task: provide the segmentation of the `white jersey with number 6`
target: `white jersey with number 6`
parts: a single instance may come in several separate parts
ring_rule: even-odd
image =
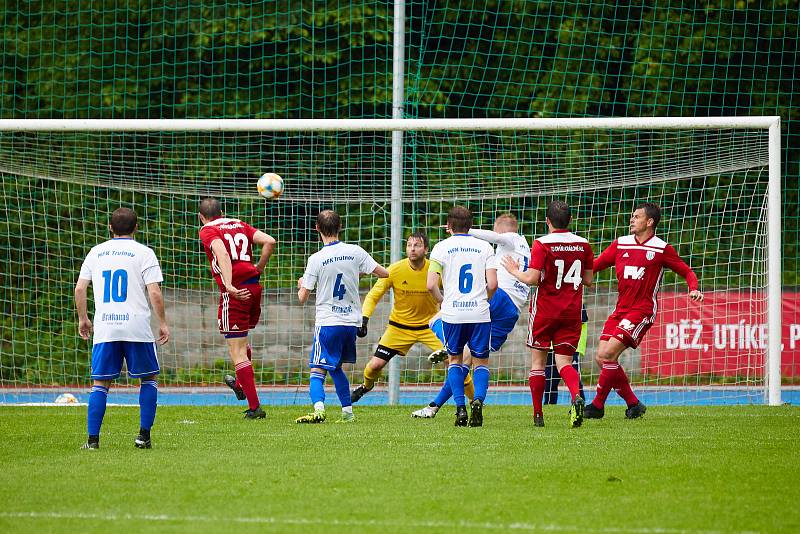
[[[156,256],[152,249],[130,238],[114,238],[92,248],[81,266],[79,278],[92,281],[95,310],[93,321],[93,344],[114,341],[154,342],[154,338],[150,323],[150,310],[146,292],[146,284],[163,282],[162,273]]]
[[[442,279],[444,290],[444,299],[441,306],[442,320],[448,323],[457,324],[490,322],[490,309],[487,297],[487,289],[485,273],[486,269],[495,269],[493,248],[490,244],[475,237],[465,234],[456,234],[435,245],[431,253],[431,260],[442,266]]]
[[[326,245],[319,251],[310,256],[303,277],[302,286],[310,291],[316,289],[316,326],[360,326],[362,321],[361,304],[358,290],[360,273],[372,273],[378,264],[364,249],[356,245],[336,241]]]

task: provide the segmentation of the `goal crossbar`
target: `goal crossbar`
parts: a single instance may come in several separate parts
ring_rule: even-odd
[[[767,129],[781,121],[779,116],[754,116],[749,117],[638,117],[616,118],[516,118],[400,119],[0,119],[0,131],[54,131],[159,132],[268,131],[272,132],[371,131],[435,131],[440,130],[465,131],[494,130],[498,131],[523,130],[561,131],[565,130],[636,129],[658,130]]]

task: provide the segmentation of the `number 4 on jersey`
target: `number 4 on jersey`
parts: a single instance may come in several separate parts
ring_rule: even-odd
[[[333,298],[338,298],[338,300],[343,300],[345,293],[346,295],[346,290],[345,285],[341,282],[343,274],[339,273],[336,278],[333,289]]]

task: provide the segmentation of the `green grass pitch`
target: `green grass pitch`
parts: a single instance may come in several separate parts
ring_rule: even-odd
[[[136,450],[132,444],[138,425],[137,408],[108,407],[99,451],[83,451],[86,408],[0,407],[0,532],[221,532],[489,532],[518,531],[671,533],[676,532],[800,532],[800,407],[652,407],[642,420],[624,420],[622,408],[608,408],[605,419],[588,421],[579,429],[566,429],[566,406],[546,407],[544,428],[533,428],[528,406],[491,406],[486,407],[484,428],[453,428],[452,408],[445,408],[435,420],[411,420],[411,407],[356,407],[358,422],[347,426],[332,423],[339,407],[329,406],[329,421],[321,425],[298,426],[292,422],[304,407],[269,408],[267,420],[245,422],[233,407],[160,407],[153,433],[153,450]]]

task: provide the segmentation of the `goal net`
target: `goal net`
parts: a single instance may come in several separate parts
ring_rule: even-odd
[[[655,201],[664,211],[657,235],[672,245],[696,273],[707,300],[701,305],[689,302],[685,282],[667,271],[659,295],[659,317],[639,349],[626,351],[620,361],[643,400],[656,404],[765,403],[767,356],[768,131],[762,127],[698,129],[615,128],[575,129],[405,129],[403,141],[401,207],[401,228],[392,228],[392,135],[388,128],[351,128],[345,120],[336,131],[4,131],[0,132],[3,255],[0,288],[3,318],[0,402],[49,401],[61,390],[83,394],[89,384],[90,345],[79,338],[72,294],[79,267],[90,247],[108,238],[108,218],[116,207],[131,206],[139,216],[138,240],[155,249],[165,276],[163,287],[172,340],[160,349],[162,402],[231,404],[235,401],[220,381],[232,368],[216,319],[218,295],[199,241],[198,201],[206,195],[219,196],[226,214],[242,219],[275,236],[279,243],[263,277],[262,323],[251,333],[256,379],[266,404],[308,403],[308,354],[313,336],[314,308],[297,304],[295,285],[309,255],[321,247],[313,222],[320,209],[334,208],[343,218],[343,240],[361,245],[384,265],[389,265],[392,240],[403,242],[412,231],[425,231],[434,243],[446,237],[441,226],[451,205],[462,204],[473,210],[475,227],[490,229],[497,214],[513,212],[529,241],[545,232],[545,206],[553,198],[567,201],[573,212],[572,230],[588,239],[596,254],[628,230],[628,221],[635,204]],[[530,357],[525,344],[527,309],[501,351],[490,356],[491,377],[489,402],[527,404]],[[591,400],[599,371],[594,360],[599,333],[617,298],[614,269],[599,274],[596,286],[584,292],[589,319],[587,349],[580,359],[582,379]],[[430,366],[420,345],[399,361],[401,403],[428,403],[446,375],[443,365]],[[369,335],[358,342],[358,362],[349,377],[357,384],[387,321],[391,303],[387,294],[371,319]],[[277,172],[285,179],[285,194],[270,202],[256,195],[255,181],[266,171]],[[385,381],[362,402],[387,402]],[[123,375],[114,391],[123,396],[129,382]],[[374,279],[362,279],[362,299]]]

